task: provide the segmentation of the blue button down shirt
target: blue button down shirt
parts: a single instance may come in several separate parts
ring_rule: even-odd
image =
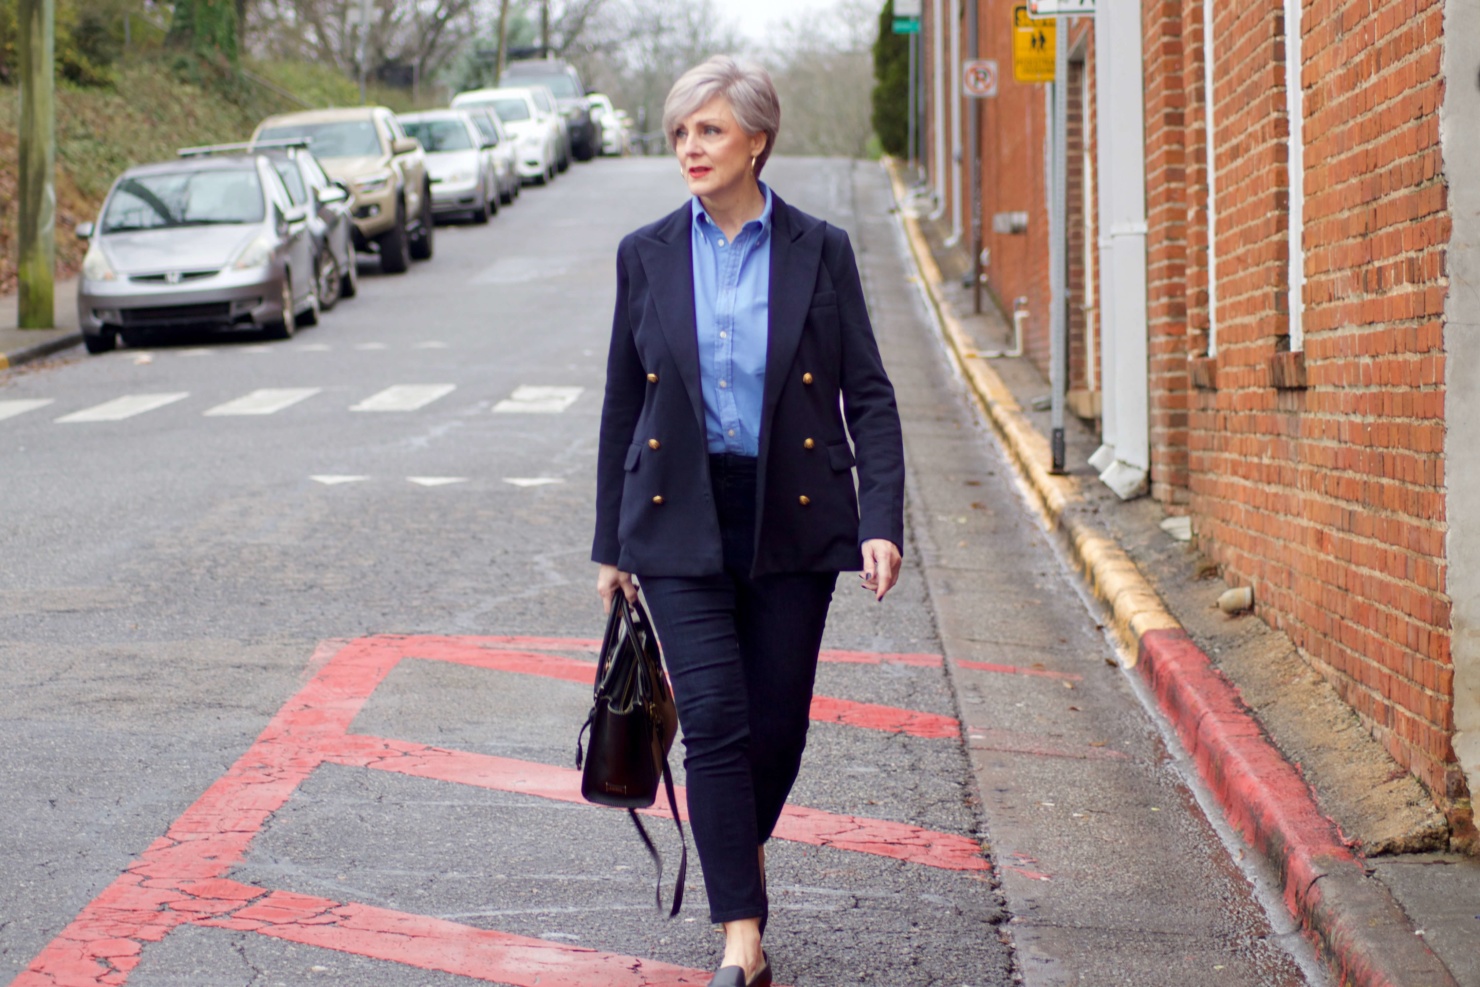
[[[772,197],[769,187],[760,185],[766,202],[760,217],[745,224],[733,242],[709,218],[697,196],[692,199],[692,234],[693,276],[701,383],[709,452],[758,456],[768,332]]]

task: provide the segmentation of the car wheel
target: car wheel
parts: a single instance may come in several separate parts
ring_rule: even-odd
[[[502,206],[512,204],[517,195],[517,190],[520,184],[517,180],[511,184],[500,183],[498,198]]]
[[[396,222],[392,229],[381,235],[378,240],[382,272],[390,274],[404,273],[409,267],[411,262],[410,243],[406,227],[405,207],[403,201],[398,200],[396,210]]]
[[[285,272],[282,283],[282,316],[280,320],[268,327],[267,333],[270,338],[287,340],[293,336],[297,328],[297,318],[294,308],[294,300],[292,288],[291,276]]]
[[[86,350],[89,354],[100,354],[114,350],[117,345],[117,334],[110,330],[103,330],[98,335],[84,334],[83,340]]]
[[[340,298],[352,298],[356,296],[358,287],[358,264],[357,253],[353,241],[351,240],[346,243],[346,265],[341,279]]]
[[[330,311],[341,297],[343,278],[333,254],[332,248],[327,242],[317,262],[317,295],[321,311]]]
[[[532,180],[535,185],[542,186],[546,185],[550,180],[549,169],[541,170],[541,173]]]
[[[497,175],[493,175],[492,190],[488,197],[488,207],[491,215],[497,215],[499,211],[502,199],[500,191],[500,184]]]
[[[488,201],[481,198],[480,205],[471,212],[472,222],[477,225],[484,225],[488,223],[491,215]],[[482,191],[480,188],[479,192],[480,198],[482,195]]]
[[[410,239],[410,253],[412,258],[416,260],[428,260],[433,257],[434,249],[434,227],[430,191],[428,189],[423,191],[421,216],[418,232]]]

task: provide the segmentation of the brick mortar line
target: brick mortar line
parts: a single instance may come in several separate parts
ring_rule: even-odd
[[[1417,987],[1416,974],[1425,987],[1458,987],[1458,983],[1412,928],[1410,921],[1385,886],[1373,880],[1343,842],[1334,823],[1322,814],[1305,780],[1269,739],[1234,687],[1199,648],[1116,540],[1071,510],[1082,499],[1076,479],[1050,474],[1047,439],[1027,420],[1014,396],[970,339],[940,294],[941,275],[916,219],[904,211],[906,195],[896,162],[885,166],[918,277],[942,329],[949,352],[1032,491],[1050,529],[1058,529],[1095,594],[1110,606],[1116,631],[1135,649],[1134,665],[1178,735],[1225,816],[1280,877],[1286,907],[1318,945],[1341,987]]]

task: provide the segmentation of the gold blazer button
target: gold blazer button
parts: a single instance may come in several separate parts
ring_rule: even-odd
[[[655,505],[660,506],[664,503],[664,499],[661,495],[657,495],[652,498],[652,503]]]
[[[802,379],[803,383],[807,385],[812,384],[814,379],[812,374],[809,372],[803,374]]]
[[[800,505],[804,507],[808,506],[811,502],[809,497],[805,495],[799,496],[799,501]]]
[[[815,441],[811,438],[806,438],[803,444],[805,449],[811,450],[815,448]]]
[[[650,449],[657,450],[660,448],[660,442],[655,438],[653,438],[648,441],[648,445]]]
[[[647,381],[650,383],[656,383],[660,380],[656,373],[648,373],[647,376]]]

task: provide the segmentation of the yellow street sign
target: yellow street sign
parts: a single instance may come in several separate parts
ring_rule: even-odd
[[[1052,18],[1038,19],[1032,17],[1025,3],[1013,8],[1013,47],[1014,79],[1019,82],[1030,83],[1054,82],[1055,78],[1056,21]]]

